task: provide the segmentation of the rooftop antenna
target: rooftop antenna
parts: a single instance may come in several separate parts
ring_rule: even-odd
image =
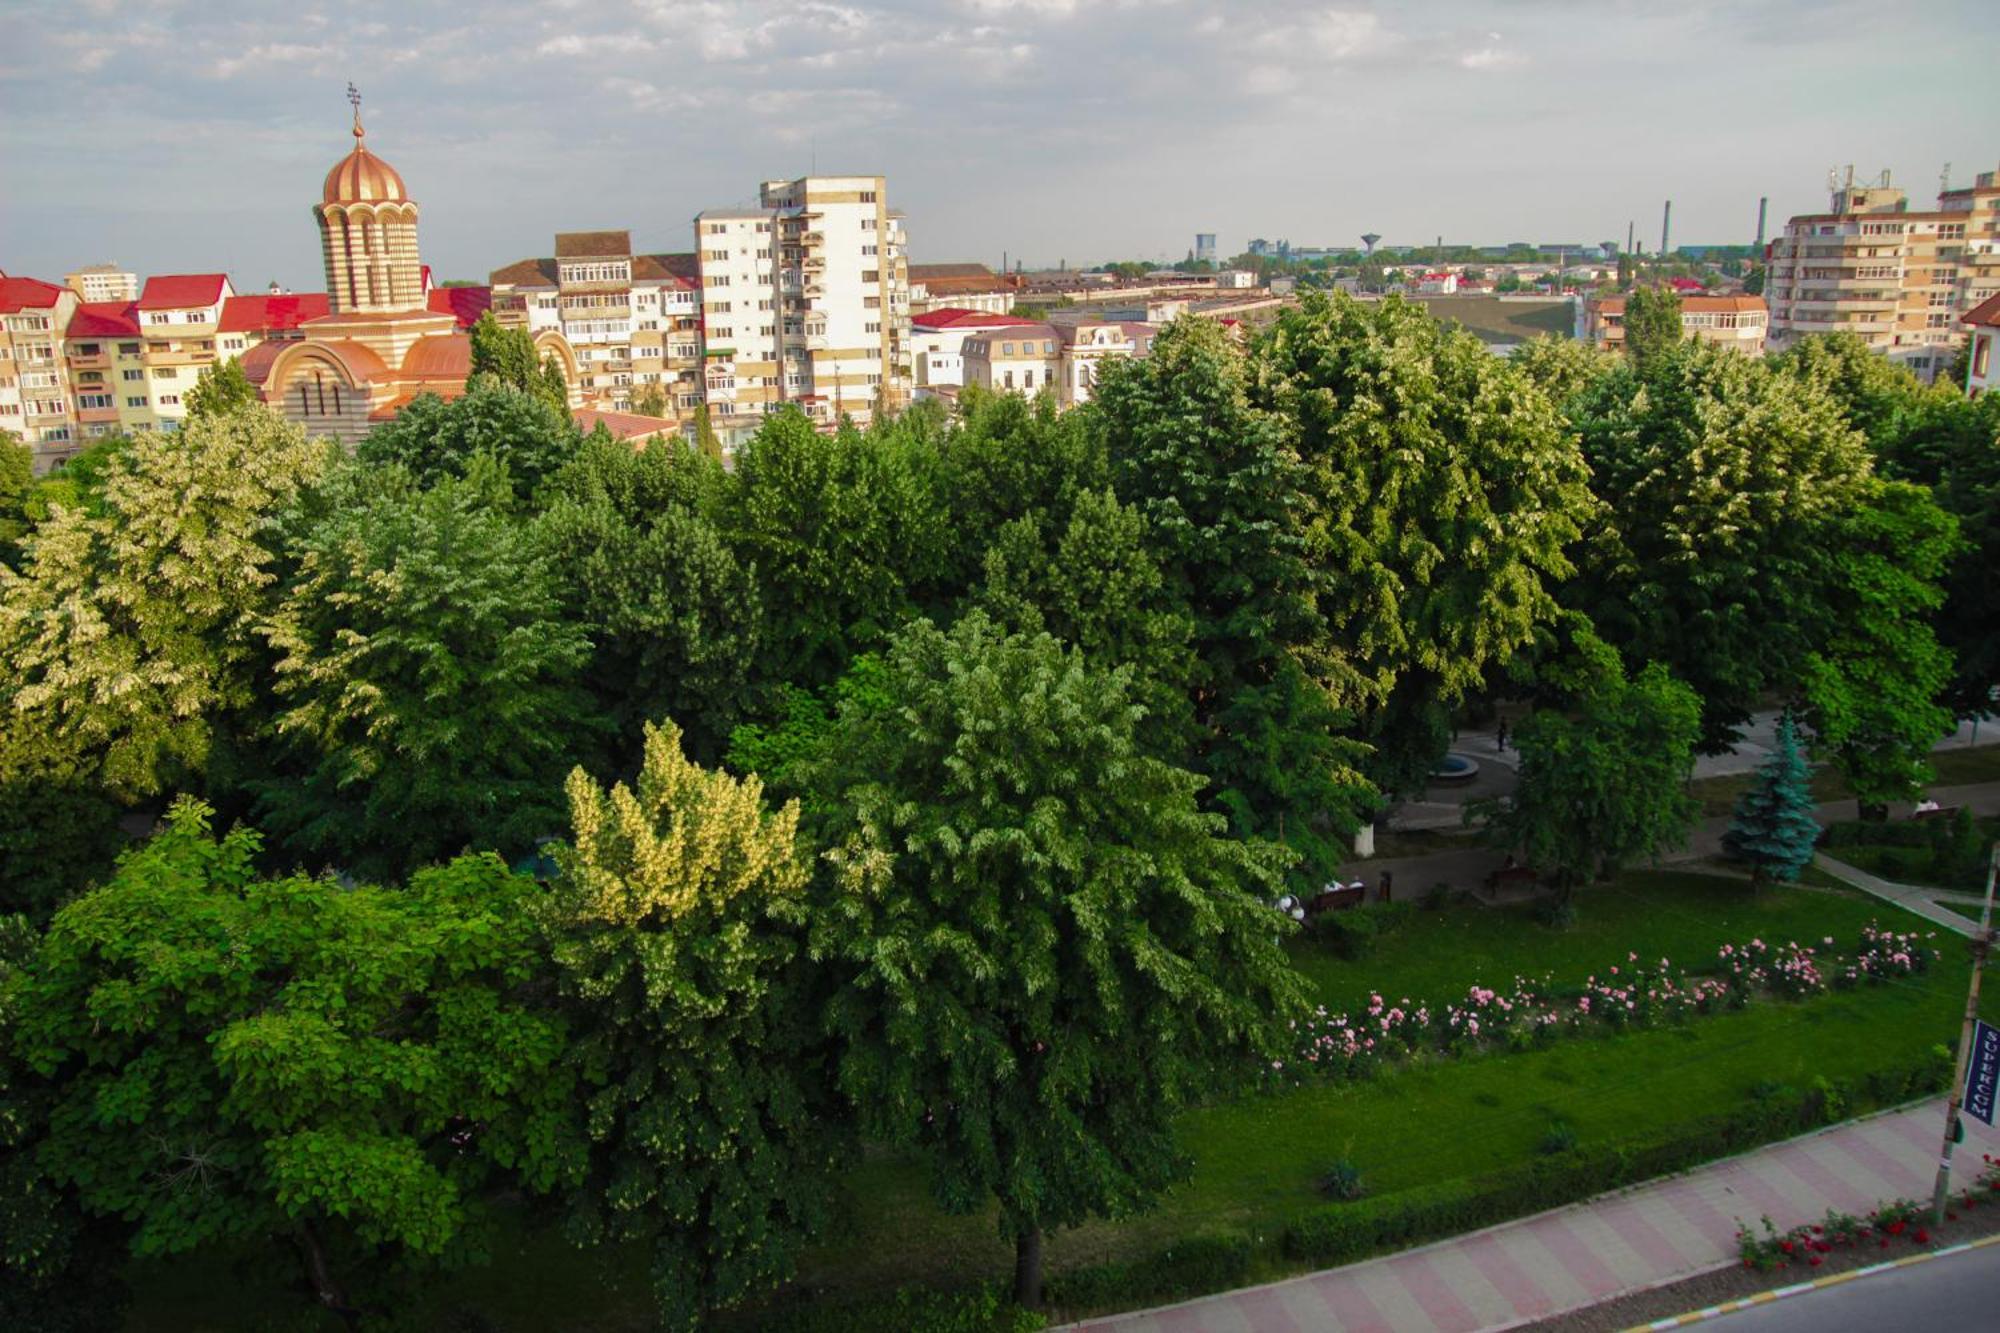
[[[1950,189],[1951,170],[1952,164],[1947,161],[1943,166],[1940,175],[1940,194],[1948,193]]]

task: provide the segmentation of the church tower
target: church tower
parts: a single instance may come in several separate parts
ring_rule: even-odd
[[[366,147],[357,92],[349,85],[349,99],[353,106],[353,149],[325,177],[322,200],[313,210],[321,235],[324,267],[330,306],[334,314],[372,314],[423,309],[427,302],[417,241],[418,205],[409,198],[400,174]]]

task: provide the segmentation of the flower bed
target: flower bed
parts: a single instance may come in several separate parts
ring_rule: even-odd
[[[1742,1266],[1767,1272],[1790,1265],[1818,1268],[1835,1249],[1876,1247],[1886,1249],[1899,1240],[1922,1246],[1930,1243],[1931,1235],[1925,1220],[1930,1209],[1910,1199],[1896,1199],[1880,1205],[1864,1219],[1830,1210],[1822,1223],[1799,1225],[1780,1233],[1767,1215],[1761,1219],[1762,1234],[1739,1222],[1736,1239]],[[1984,1156],[1985,1167],[1973,1184],[1963,1190],[1945,1218],[1954,1221],[1961,1212],[2000,1202],[2000,1166],[1990,1154]]]
[[[1642,965],[1636,953],[1579,987],[1559,988],[1549,980],[1516,977],[1507,991],[1473,985],[1459,1001],[1438,1003],[1371,995],[1364,1011],[1332,1014],[1323,1006],[1292,1024],[1294,1046],[1288,1057],[1271,1061],[1267,1082],[1282,1086],[1314,1080],[1367,1077],[1383,1063],[1427,1054],[1462,1055],[1484,1050],[1534,1048],[1563,1038],[1684,1022],[1693,1017],[1742,1006],[1760,995],[1794,1000],[1841,988],[1919,975],[1940,957],[1929,935],[1886,931],[1871,923],[1863,929],[1852,956],[1836,955],[1829,936],[1816,948],[1789,941],[1775,947],[1761,939],[1721,946],[1713,962],[1698,968],[1675,967],[1669,958]]]

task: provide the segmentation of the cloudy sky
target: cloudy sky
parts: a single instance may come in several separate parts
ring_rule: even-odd
[[[0,0],[0,269],[57,278],[69,267],[111,259],[144,273],[227,268],[240,286],[321,284],[309,209],[327,169],[348,147],[345,83],[360,84],[370,145],[400,170],[423,208],[423,254],[443,276],[475,277],[519,257],[547,253],[553,231],[625,226],[643,249],[688,249],[694,211],[751,200],[759,180],[821,170],[885,173],[918,261],[1025,259],[1082,265],[1125,256],[1179,258],[1205,229],[1231,254],[1255,236],[1344,245],[1371,229],[1392,242],[1623,239],[1628,219],[1657,244],[1662,199],[1673,198],[1676,241],[1749,241],[1760,193],[1778,217],[1822,207],[1827,167],[1889,168],[1924,201],[1949,160],[1955,184],[2000,165],[2000,5],[1991,0],[1430,0],[1405,4],[1256,0],[497,0],[473,4],[217,0]]]

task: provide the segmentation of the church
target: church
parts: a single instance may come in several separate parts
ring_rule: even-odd
[[[242,368],[268,404],[315,436],[331,436],[352,447],[375,426],[393,417],[421,393],[453,398],[463,393],[470,362],[470,339],[457,315],[434,308],[418,246],[419,209],[397,170],[367,148],[357,97],[349,92],[354,105],[353,148],[325,177],[321,200],[311,209],[320,235],[329,313],[300,323],[298,340],[260,343],[241,358]],[[575,354],[561,332],[544,331],[534,339],[538,356],[554,355],[571,390],[571,406],[577,405]]]

